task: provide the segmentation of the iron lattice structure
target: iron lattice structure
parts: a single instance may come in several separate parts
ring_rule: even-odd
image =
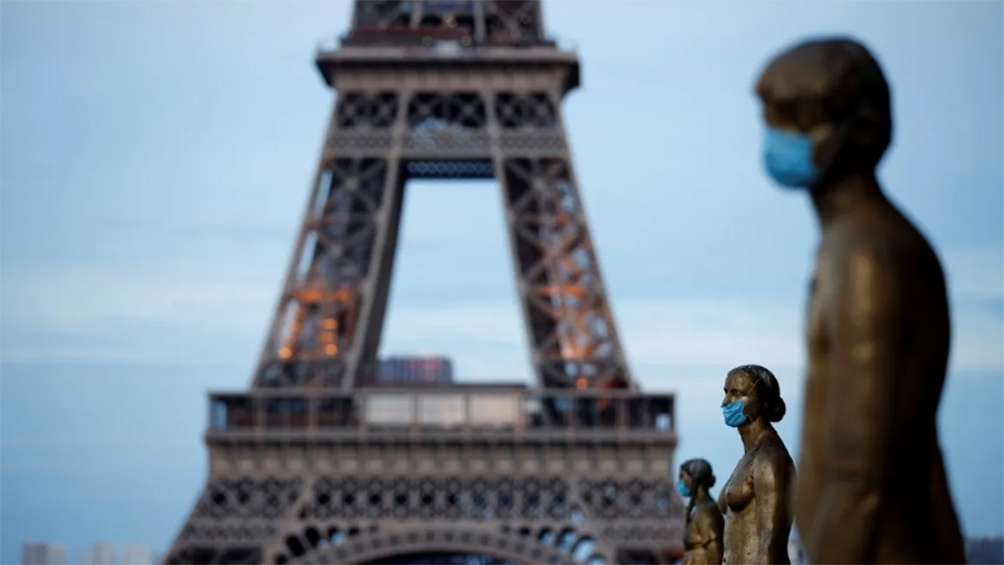
[[[579,83],[579,59],[544,37],[539,1],[372,1],[355,1],[352,28],[336,50],[319,50],[316,62],[325,82],[339,92],[285,284],[249,392],[210,395],[209,481],[165,560],[170,563],[407,562],[516,562],[662,562],[681,553],[683,506],[671,485],[672,457],[675,441],[672,395],[640,393],[632,379],[617,334],[575,178],[560,109],[561,99]],[[499,183],[539,391],[516,385],[378,386],[373,381],[407,179],[495,178]]]

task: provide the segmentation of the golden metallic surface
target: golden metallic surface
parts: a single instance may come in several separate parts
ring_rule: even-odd
[[[691,494],[687,514],[687,522],[684,538],[685,553],[681,562],[685,565],[713,565],[722,563],[724,518],[710,492],[716,480],[709,462],[702,459],[691,459],[681,465],[679,473],[679,481],[687,487]]]
[[[744,365],[729,372],[725,381],[723,405],[743,400],[746,421],[737,428],[744,447],[744,454],[737,464],[731,476],[719,495],[718,504],[725,517],[723,563],[738,564],[790,564],[787,547],[792,521],[791,495],[796,475],[793,462],[783,442],[771,424],[782,420],[786,409],[777,380],[769,370],[757,365]]]
[[[772,127],[805,133],[813,140],[813,161],[822,174],[809,190],[821,231],[807,318],[808,365],[797,491],[795,495],[795,519],[810,563],[964,563],[965,557],[958,521],[949,490],[937,432],[937,412],[943,388],[950,341],[950,319],[943,271],[937,256],[921,232],[885,197],[874,172],[891,140],[892,123],[889,88],[878,64],[864,46],[846,39],[808,41],[781,54],[768,65],[757,84],[766,122]]]

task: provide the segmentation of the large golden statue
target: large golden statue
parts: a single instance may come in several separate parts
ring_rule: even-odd
[[[744,365],[731,370],[726,377],[722,407],[726,424],[737,428],[744,447],[744,454],[720,494],[718,504],[725,517],[723,563],[740,564],[790,564],[787,547],[792,522],[791,492],[795,478],[795,469],[788,451],[772,425],[782,419],[786,410],[776,378],[768,369],[757,365]]]
[[[685,553],[683,559],[683,565],[712,565],[722,563],[724,518],[710,492],[716,480],[709,462],[703,459],[691,459],[681,465],[679,473],[678,490],[681,496],[689,498],[684,544]]]
[[[756,84],[767,126],[765,161],[770,175],[782,186],[805,191],[811,198],[821,230],[807,320],[808,368],[795,518],[810,563],[963,563],[965,558],[959,525],[950,495],[938,438],[936,417],[944,383],[950,340],[950,323],[944,276],[937,256],[918,229],[885,197],[874,172],[891,140],[892,123],[889,87],[878,64],[865,47],[846,38],[805,42],[781,54],[770,63]]]

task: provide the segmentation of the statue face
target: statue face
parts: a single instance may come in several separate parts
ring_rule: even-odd
[[[744,407],[743,412],[751,422],[758,418],[760,410],[759,401],[753,380],[750,376],[743,372],[737,371],[728,375],[725,381],[724,391],[725,395],[722,402],[722,406],[738,401],[744,401]]]
[[[817,177],[824,174],[834,165],[839,154],[851,140],[853,126],[847,117],[834,121],[837,115],[828,101],[818,96],[781,99],[763,99],[763,118],[769,131],[776,130],[793,134],[797,142],[787,140],[788,136],[783,136],[778,139],[768,136],[765,157],[769,167],[773,164],[781,178],[780,183],[797,171],[816,169],[809,177]],[[807,153],[808,163],[802,154],[804,141],[812,143]],[[788,186],[805,186],[796,180],[792,180]],[[778,147],[779,139],[785,142]]]
[[[694,491],[694,486],[692,482],[692,478],[690,474],[685,471],[686,470],[681,469],[679,473],[679,479],[689,490]]]
[[[820,98],[793,98],[789,99],[769,99],[763,101],[764,122],[771,127],[789,131],[796,131],[807,134],[811,134],[816,130],[829,124],[829,119],[826,102]]]

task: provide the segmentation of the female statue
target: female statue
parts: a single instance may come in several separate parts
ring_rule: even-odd
[[[787,545],[792,522],[791,495],[795,474],[793,462],[785,446],[771,424],[784,418],[785,406],[776,377],[767,369],[757,365],[744,365],[731,370],[726,377],[722,407],[726,424],[737,428],[744,447],[744,454],[720,494],[718,504],[725,517],[723,563],[751,563],[789,564]]]
[[[688,506],[684,545],[685,552],[682,563],[686,565],[712,565],[722,563],[722,547],[724,519],[720,510],[710,494],[710,488],[716,483],[710,463],[703,459],[692,459],[683,463],[680,468],[677,488],[681,496],[688,497],[690,501]]]

